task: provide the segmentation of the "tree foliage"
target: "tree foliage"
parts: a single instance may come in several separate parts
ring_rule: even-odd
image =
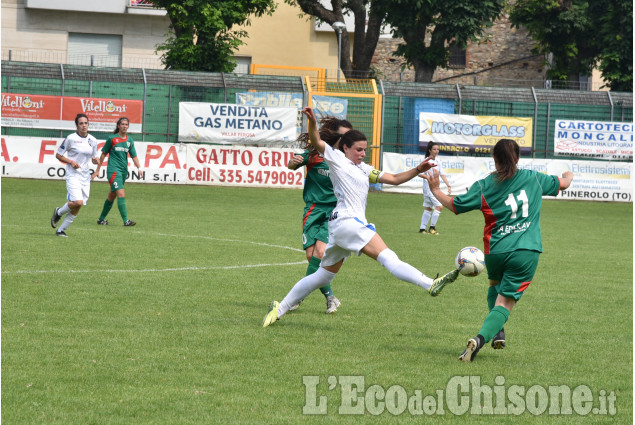
[[[547,77],[554,80],[579,81],[579,75],[589,75],[597,64],[611,89],[632,91],[632,79],[633,75],[632,58],[633,43],[632,2],[623,0],[520,0],[511,8],[510,19],[514,26],[526,28],[536,43],[535,51],[552,58],[547,71]]]
[[[248,35],[244,29],[237,29],[235,27],[249,25],[251,16],[259,17],[265,14],[271,14],[275,9],[275,0],[185,0],[180,2],[164,0],[153,0],[153,5],[158,8],[164,8],[171,22],[167,40],[157,47],[157,51],[163,51],[162,60],[167,69],[218,72],[232,72],[237,64],[232,56]]]
[[[407,64],[414,67],[416,82],[431,82],[436,67],[446,67],[450,56],[450,45],[454,44],[459,47],[465,47],[468,42],[477,42],[483,38],[485,31],[503,11],[505,0],[500,0],[372,0],[380,13],[385,13],[385,22],[391,26],[394,38],[402,38],[405,43],[399,45],[395,54],[404,58]]]
[[[344,16],[350,14],[354,15],[354,44],[352,56],[348,30],[344,29],[341,35],[341,50],[340,67],[347,78],[368,74],[370,70],[372,60],[381,32],[384,14],[378,12],[373,0],[330,0],[330,9],[326,7],[318,0],[284,0],[288,4],[299,7],[306,14],[314,17],[321,21],[331,25],[335,22],[344,22]],[[333,30],[334,35],[337,36],[337,32]]]

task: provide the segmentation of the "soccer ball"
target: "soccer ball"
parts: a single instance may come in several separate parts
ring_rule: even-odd
[[[462,275],[473,277],[479,275],[485,268],[485,261],[483,252],[479,249],[475,247],[465,247],[460,250],[456,257],[455,262],[456,267]]]

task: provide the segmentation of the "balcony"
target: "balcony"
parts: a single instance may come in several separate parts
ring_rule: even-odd
[[[147,0],[127,0],[127,5],[126,12],[130,14],[156,15],[160,16],[164,16],[167,12],[163,9],[158,9],[154,8],[153,3]]]

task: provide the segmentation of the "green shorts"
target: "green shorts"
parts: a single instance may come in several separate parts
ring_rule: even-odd
[[[124,184],[127,173],[123,173],[119,171],[107,171],[107,178],[111,188],[111,192],[115,192],[117,190],[124,189]]]
[[[489,279],[501,283],[496,286],[497,293],[506,297],[513,298],[517,301],[521,298],[525,290],[531,282],[537,269],[540,252],[531,250],[519,250],[511,252],[496,254],[490,254],[485,256],[485,261]]]
[[[335,205],[331,204],[307,204],[305,207],[303,217],[303,228],[302,241],[304,250],[313,245],[318,241],[318,240],[328,244],[328,219]]]

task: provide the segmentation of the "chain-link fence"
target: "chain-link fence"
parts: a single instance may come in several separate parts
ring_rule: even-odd
[[[376,113],[369,98],[356,96],[349,88],[358,84],[361,91],[365,89],[364,83],[328,76],[324,91],[347,98],[349,120],[369,136],[379,131],[383,150],[387,152],[421,153],[418,142],[418,112],[424,110],[429,112],[442,111],[448,113],[483,116],[526,117],[533,119],[533,157],[552,158],[555,119],[600,121],[633,122],[633,100],[632,93],[594,92],[537,88],[488,87],[441,84],[378,82],[376,87],[383,98],[381,113]],[[2,61],[2,92],[31,94],[105,98],[134,99],[143,101],[143,130],[140,141],[178,143],[178,124],[179,102],[236,103],[236,94],[247,92],[278,92],[302,95],[305,103],[311,90],[300,76],[181,72],[139,68],[105,68],[57,64]],[[21,128],[2,128],[2,134],[39,137],[63,137],[62,131]],[[105,138],[107,134],[93,133],[97,138]]]
[[[414,153],[423,153],[419,146],[418,131],[419,127],[418,114],[421,111],[480,116],[494,116],[531,118],[533,122],[533,156],[539,158],[552,158],[554,149],[553,140],[556,120],[577,120],[619,122],[633,122],[633,98],[631,93],[619,93],[607,91],[595,92],[564,90],[553,90],[529,88],[461,86],[457,85],[381,82],[380,86],[384,97],[384,107],[382,147],[385,152]]]

